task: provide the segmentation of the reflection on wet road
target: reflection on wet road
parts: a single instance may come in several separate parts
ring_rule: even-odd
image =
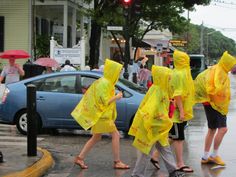
[[[49,136],[45,138],[44,142],[40,142],[40,146],[44,147],[51,151],[56,161],[55,167],[44,177],[123,177],[130,177],[135,163],[137,154],[135,149],[132,145],[132,139],[121,139],[121,159],[132,167],[130,170],[115,170],[112,168],[113,162],[112,162],[111,139],[107,137],[97,144],[87,157],[86,162],[89,166],[89,170],[82,170],[77,166],[73,166],[74,155],[75,157],[90,136],[80,136],[82,135],[67,136],[62,134],[54,137]],[[236,173],[236,137],[236,76],[231,76],[232,99],[227,121],[229,130],[225,136],[219,151],[219,154],[226,163],[226,167],[222,167],[214,165],[201,165],[200,161],[203,154],[204,141],[207,130],[207,124],[206,119],[202,105],[196,105],[194,108],[194,119],[190,121],[186,130],[186,143],[184,147],[184,157],[185,163],[194,169],[194,173],[186,175],[189,177],[234,177]],[[164,177],[168,176],[165,169],[158,171],[150,164],[148,164],[147,173],[144,177],[154,177],[158,176]],[[161,160],[161,168],[163,164]]]

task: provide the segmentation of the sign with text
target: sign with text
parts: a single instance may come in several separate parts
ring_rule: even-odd
[[[187,45],[187,41],[185,40],[170,40],[170,44],[171,42],[172,46],[177,47],[186,47]]]
[[[64,64],[66,60],[70,60],[71,64],[81,64],[81,51],[80,47],[78,48],[54,48],[54,58],[58,63],[63,64]]]
[[[121,26],[107,26],[107,30],[112,31],[123,31],[123,27]]]

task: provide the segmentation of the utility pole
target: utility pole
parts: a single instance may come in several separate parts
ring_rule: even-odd
[[[128,63],[130,59],[130,49],[129,38],[130,40],[129,31],[129,25],[130,13],[132,2],[132,0],[123,0],[124,14],[125,21],[124,30],[125,45],[125,49],[124,60],[125,58],[124,65],[124,75],[123,73],[124,78],[128,80],[129,76],[128,69]]]
[[[203,22],[202,21],[201,27],[200,40],[200,54],[203,54],[204,52],[204,44],[203,40],[204,28]]]

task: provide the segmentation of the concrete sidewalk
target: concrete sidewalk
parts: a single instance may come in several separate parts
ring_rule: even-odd
[[[27,154],[27,147],[25,146],[1,146],[1,143],[0,146],[0,152],[1,150],[3,154],[4,162],[0,164],[0,176],[3,177],[39,177],[46,173],[47,170],[53,166],[54,162],[54,161],[51,155],[47,150],[39,148],[37,148],[37,156],[33,157],[28,157]]]

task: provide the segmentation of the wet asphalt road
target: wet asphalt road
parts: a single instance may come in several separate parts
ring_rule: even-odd
[[[63,131],[58,135],[54,136],[50,135],[39,135],[45,138],[44,141],[39,142],[38,146],[48,149],[52,154],[55,160],[55,165],[44,177],[130,177],[133,168],[135,164],[137,154],[136,150],[132,145],[132,138],[127,139],[121,138],[121,159],[132,167],[130,170],[115,170],[112,168],[113,162],[111,147],[111,138],[108,136],[104,136],[103,140],[96,145],[88,155],[85,161],[90,168],[86,170],[82,170],[73,164],[74,156],[76,156],[90,136],[91,135],[82,134],[77,131]],[[194,173],[186,175],[190,177],[232,177],[236,176],[236,132],[236,76],[231,76],[232,99],[228,116],[228,127],[229,129],[223,141],[219,151],[219,154],[226,163],[226,167],[224,168],[212,165],[201,165],[200,160],[203,152],[204,140],[207,129],[207,124],[202,105],[196,105],[194,109],[194,119],[188,123],[189,125],[186,130],[186,142],[184,148],[184,155],[185,163],[194,169]],[[149,165],[146,177],[162,176],[168,176],[164,169],[161,171],[157,171],[150,163]]]

